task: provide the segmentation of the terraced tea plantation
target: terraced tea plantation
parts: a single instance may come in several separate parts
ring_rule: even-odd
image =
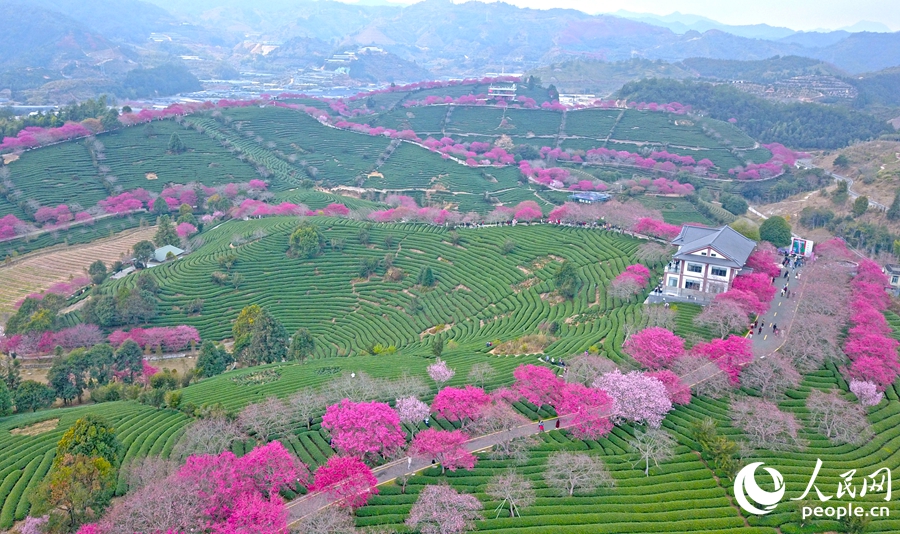
[[[191,419],[179,412],[168,410],[160,410],[130,402],[113,402],[99,405],[22,414],[0,420],[0,509],[0,528],[10,528],[15,521],[24,519],[30,508],[30,502],[24,496],[27,490],[35,487],[46,476],[54,457],[57,443],[67,429],[79,418],[89,413],[102,416],[111,423],[124,447],[124,458],[128,461],[148,455],[158,455],[168,457],[182,430]],[[126,488],[124,477],[120,477],[117,494],[123,494]]]
[[[439,324],[451,325],[446,336],[468,350],[485,351],[486,342],[536,334],[540,323],[558,323],[557,340],[546,349],[547,354],[565,356],[598,343],[613,351],[621,342],[621,324],[634,314],[634,304],[624,304],[606,295],[606,283],[624,269],[640,241],[604,232],[542,225],[458,230],[459,245],[452,245],[447,229],[419,224],[379,224],[369,228],[369,245],[360,244],[358,235],[365,222],[315,218],[326,241],[344,240],[343,252],[325,251],[313,260],[287,257],[287,237],[298,223],[296,218],[272,218],[244,222],[229,222],[205,234],[206,245],[183,259],[148,271],[160,281],[162,303],[157,324],[189,324],[197,327],[204,338],[222,339],[230,336],[230,320],[245,306],[255,302],[273,312],[291,332],[303,326],[324,342],[317,343],[318,357],[341,356],[366,350],[377,343],[402,350],[423,345],[423,332]],[[575,300],[565,301],[554,294],[552,275],[564,258],[574,263],[584,282]],[[214,284],[210,274],[220,269],[217,258],[234,253],[239,258],[233,269],[244,277],[239,289]],[[367,280],[358,278],[361,259],[382,260],[390,253],[393,267],[403,272],[402,280],[385,280],[383,267]],[[433,289],[416,286],[416,276],[426,266],[434,271],[438,283]],[[183,312],[190,300],[203,299],[203,313],[193,317]],[[136,281],[130,276],[103,287],[112,294]],[[514,250],[506,256],[500,251],[506,241],[514,242]],[[245,236],[252,241],[232,248],[235,236]],[[250,236],[260,231],[266,236],[254,241]]]
[[[812,431],[804,401],[813,389],[845,388],[833,367],[809,375],[798,389],[789,391],[790,399],[779,404],[780,409],[794,413],[806,424],[801,436],[810,443],[802,452],[780,453],[757,451],[744,461],[762,461],[783,473],[788,493],[771,515],[744,518],[734,504],[730,480],[722,478],[720,482],[696,452],[697,445],[690,436],[690,425],[710,416],[716,420],[721,433],[734,440],[742,435],[730,426],[729,401],[697,398],[669,413],[662,425],[679,441],[675,457],[644,476],[643,465],[634,467],[635,457],[628,443],[635,431],[631,426],[617,427],[603,440],[574,441],[559,431],[546,432],[525,463],[492,460],[484,453],[473,470],[440,475],[440,469],[430,469],[408,480],[405,494],[397,484],[382,488],[379,495],[358,512],[360,526],[386,526],[406,533],[402,525],[422,486],[446,480],[461,492],[474,494],[484,503],[486,520],[478,522],[478,532],[515,533],[726,533],[749,532],[765,534],[836,531],[845,532],[836,520],[819,521],[815,530],[800,529],[797,500],[807,485],[818,458],[824,462],[815,484],[827,495],[834,495],[845,471],[857,469],[856,476],[867,475],[882,467],[891,467],[896,477],[900,456],[896,449],[900,439],[900,406],[895,388],[888,391],[890,401],[870,410],[869,418],[879,436],[861,448],[848,445],[835,447],[819,434]],[[561,497],[542,480],[548,454],[555,450],[586,451],[602,457],[615,480],[616,487],[571,497]],[[535,504],[521,510],[522,518],[508,518],[508,511],[497,520],[494,510],[499,503],[483,493],[490,477],[511,467],[531,481],[538,495]],[[840,502],[866,506],[888,506],[891,517],[900,512],[900,504],[894,499],[885,503],[883,493],[850,499],[846,494]],[[900,521],[885,517],[873,519],[865,532],[897,532]]]

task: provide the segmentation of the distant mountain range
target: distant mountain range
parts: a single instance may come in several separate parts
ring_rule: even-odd
[[[0,90],[40,83],[33,69],[44,69],[48,81],[75,78],[121,79],[129,69],[181,63],[201,78],[215,78],[239,70],[270,69],[290,77],[297,69],[321,66],[333,54],[373,45],[387,52],[386,57],[349,71],[369,80],[404,80],[409,76],[470,76],[493,72],[523,72],[562,61],[585,60],[624,61],[634,59],[677,61],[695,57],[728,60],[760,60],[778,56],[801,56],[828,62],[840,72],[856,75],[900,65],[900,32],[801,32],[766,25],[728,26],[700,16],[673,14],[664,17],[625,12],[614,15],[592,15],[568,9],[539,10],[519,8],[508,4],[430,0],[406,6],[375,0],[349,4],[327,0],[270,0],[263,2],[233,0],[0,0],[0,12],[16,15],[0,18]],[[865,22],[862,29],[886,29],[882,24]]]

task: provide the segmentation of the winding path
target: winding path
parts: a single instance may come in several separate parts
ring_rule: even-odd
[[[517,438],[535,435],[541,432],[536,422],[532,422],[508,430],[471,438],[464,446],[468,451],[475,452],[489,449],[495,445]],[[286,505],[289,513],[289,526],[293,527],[304,518],[336,502],[327,493],[322,491],[308,494],[293,500]],[[401,476],[412,474],[433,466],[427,459],[405,457],[373,469],[378,485],[386,484]],[[573,415],[565,415],[560,417],[560,428],[565,428],[572,425]],[[554,424],[555,419],[548,419],[546,425],[548,430],[555,429]]]

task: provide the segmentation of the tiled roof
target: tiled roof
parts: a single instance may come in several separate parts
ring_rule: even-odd
[[[725,258],[704,258],[703,262],[731,266],[737,268],[743,267],[756,246],[756,242],[746,237],[730,227],[710,228],[690,225],[686,225],[671,243],[680,247],[674,257],[683,260],[690,259],[696,261],[698,257],[689,255],[693,252],[707,248],[712,248]]]

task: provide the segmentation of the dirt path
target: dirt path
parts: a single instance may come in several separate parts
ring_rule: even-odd
[[[101,239],[88,244],[71,246],[36,252],[24,255],[7,265],[0,267],[0,314],[14,312],[14,304],[31,293],[43,291],[55,283],[68,281],[75,277],[86,275],[86,271],[90,264],[99,259],[108,265],[128,254],[132,246],[139,241],[152,239],[156,231],[155,226],[124,231],[110,238]]]

